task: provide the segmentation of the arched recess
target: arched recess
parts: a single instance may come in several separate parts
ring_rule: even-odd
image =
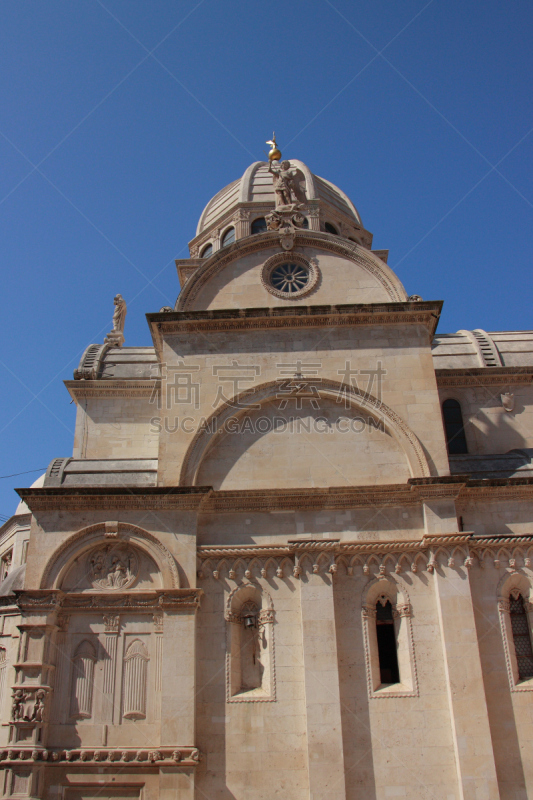
[[[369,250],[350,240],[317,231],[302,230],[296,232],[296,244],[300,247],[310,247],[336,254],[352,262],[372,276],[383,289],[389,302],[405,302],[409,296],[400,280],[390,267]],[[271,247],[279,248],[279,233],[267,231],[260,237],[246,237],[237,241],[229,252],[223,249],[217,251],[195,270],[178,296],[175,306],[175,311],[187,311],[196,310],[195,301],[208,283],[226,268],[244,257]]]
[[[513,629],[512,612],[513,601],[520,599],[524,617],[524,632],[528,639],[529,660],[533,660],[533,585],[531,577],[522,572],[516,571],[511,573],[506,572],[499,581],[497,589],[498,610],[507,670],[510,688],[512,692],[533,691],[533,676],[531,668],[526,676],[521,675],[518,657],[525,654],[516,650],[519,646],[516,637],[516,633]]]
[[[417,437],[405,422],[389,407],[373,396],[365,393],[355,387],[324,379],[316,386],[317,396],[332,398],[337,402],[346,402],[370,416],[384,427],[397,443],[405,455],[411,477],[429,477],[431,472],[423,449]],[[272,381],[237,395],[231,402],[221,405],[209,418],[205,426],[194,437],[185,455],[180,475],[180,486],[195,485],[200,466],[211,449],[227,429],[227,424],[230,419],[238,419],[245,416],[253,406],[260,406],[269,401],[279,398],[280,386],[278,381]],[[243,407],[237,411],[235,406]]]
[[[169,589],[180,588],[179,574],[176,562],[166,547],[154,536],[140,527],[124,523],[110,523],[116,531],[116,535],[106,537],[106,527],[109,523],[99,523],[82,529],[67,539],[52,555],[45,567],[40,584],[41,589],[58,589],[62,587],[63,581],[76,560],[84,557],[99,545],[132,545],[140,554],[145,553],[155,564],[159,572],[162,587],[153,587]]]
[[[230,592],[226,601],[225,616],[227,628],[226,637],[226,698],[228,702],[271,702],[276,701],[274,637],[274,622],[275,618],[272,597],[258,582],[243,582]]]
[[[368,691],[370,698],[399,697],[409,697],[418,696],[418,683],[411,620],[411,605],[406,587],[396,577],[380,576],[371,580],[365,587],[362,594],[362,618]],[[381,683],[380,658],[378,643],[378,610],[386,607],[390,609],[394,631],[399,678],[398,682],[386,684]]]

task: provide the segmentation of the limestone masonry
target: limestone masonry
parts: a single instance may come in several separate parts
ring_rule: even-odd
[[[176,262],[181,288],[175,307],[147,314],[152,347],[124,346],[126,302],[117,294],[112,329],[102,344],[90,344],[66,387],[78,407],[72,456],[54,458],[43,478],[23,490],[17,513],[0,528],[0,756],[2,797],[59,800],[374,800],[525,800],[533,797],[533,331],[436,333],[442,303],[407,294],[347,196],[298,160],[283,161],[273,137],[269,162],[256,162],[206,204],[187,258]]]

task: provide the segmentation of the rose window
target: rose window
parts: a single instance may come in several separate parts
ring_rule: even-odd
[[[270,277],[271,285],[278,291],[286,294],[290,294],[301,291],[308,283],[309,279],[309,272],[307,268],[300,264],[294,263],[283,263],[276,267],[272,272]]]

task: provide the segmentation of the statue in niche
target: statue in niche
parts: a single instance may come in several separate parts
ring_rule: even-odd
[[[104,342],[111,345],[121,347],[124,342],[124,329],[127,310],[126,302],[120,294],[117,294],[114,298],[114,303],[115,307],[113,315],[113,330],[105,337]]]
[[[93,588],[110,591],[124,589],[131,585],[137,577],[139,570],[139,560],[134,550],[125,544],[114,545],[106,545],[91,552],[88,558],[87,573]]]

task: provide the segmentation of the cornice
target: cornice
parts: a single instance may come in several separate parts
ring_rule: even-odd
[[[465,387],[516,384],[527,384],[533,381],[533,366],[523,367],[494,367],[447,369],[435,369],[438,387]]]
[[[245,331],[267,329],[283,329],[369,325],[389,325],[410,324],[425,325],[432,337],[436,328],[442,307],[442,301],[419,302],[413,301],[376,304],[355,304],[299,306],[266,308],[209,310],[177,312],[150,313],[146,315],[155,340],[166,334],[202,331]]]
[[[68,487],[61,486],[38,489],[15,489],[34,512],[43,512],[57,510],[74,512],[89,510],[163,510],[197,511],[212,491],[210,487]]]
[[[533,499],[533,478],[514,478],[473,480],[464,475],[411,479],[407,483],[376,486],[215,491],[210,486],[190,487],[75,487],[23,488],[15,490],[33,512],[55,510],[69,511],[96,510],[165,510],[196,511],[200,513],[294,511],[301,510],[342,509],[395,506],[414,506],[433,499],[446,498],[477,501],[495,501],[501,499]]]
[[[150,397],[153,393],[159,387],[161,383],[160,379],[150,379],[148,380],[72,380],[64,381],[65,386],[76,403],[81,399],[87,398],[110,397]]]
[[[136,611],[152,611],[179,608],[198,609],[202,590],[194,588],[157,590],[151,592],[89,593],[65,593],[58,590],[27,590],[15,591],[16,598],[15,603],[21,611],[36,613],[37,612],[60,611],[64,612],[103,611],[127,612]],[[12,604],[14,598],[10,598]]]

